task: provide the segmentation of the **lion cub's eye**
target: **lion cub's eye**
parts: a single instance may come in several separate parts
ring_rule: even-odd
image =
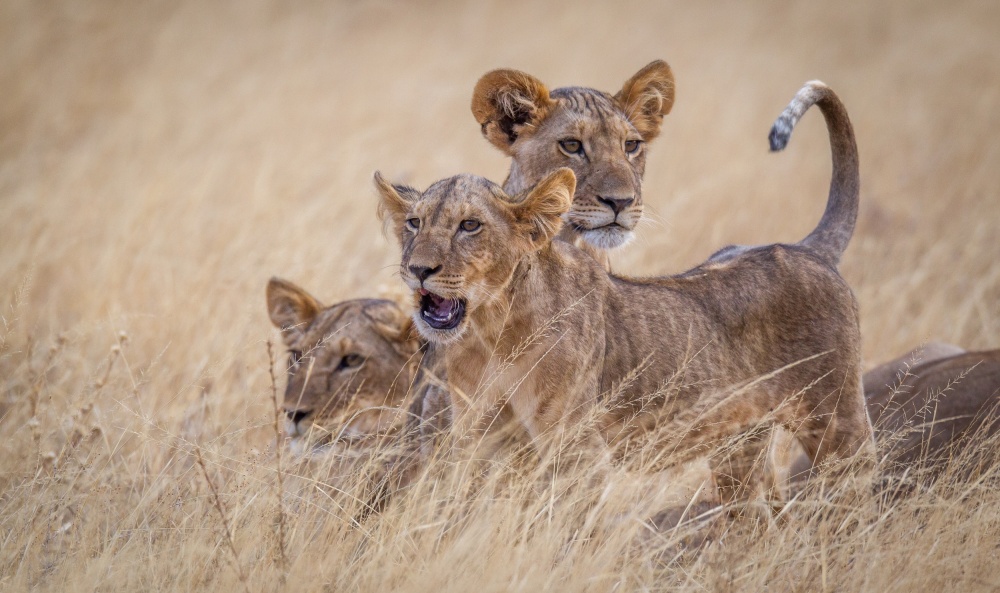
[[[347,354],[341,360],[338,369],[347,369],[359,367],[364,363],[365,359],[364,357],[358,354]]]
[[[470,233],[475,232],[481,228],[481,224],[479,221],[468,219],[470,220],[463,220],[460,225],[460,230]]]
[[[638,151],[641,146],[641,141],[637,140],[627,140],[624,144],[624,148],[627,154],[634,154]]]
[[[582,155],[584,152],[582,142],[576,139],[567,139],[559,141],[558,145],[563,152],[569,155]]]
[[[289,365],[288,365],[290,369],[298,365],[302,358],[302,352],[298,350],[290,350],[289,353]]]
[[[406,220],[406,226],[411,230],[415,232],[419,230],[420,226],[420,218],[410,218]]]

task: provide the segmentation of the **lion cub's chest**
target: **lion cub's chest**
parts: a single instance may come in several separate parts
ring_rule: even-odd
[[[557,335],[548,335],[530,345],[513,348],[490,350],[482,346],[458,349],[459,355],[449,357],[448,378],[452,394],[456,422],[471,428],[476,425],[491,425],[504,415],[520,423],[533,439],[562,417],[572,401],[577,400],[575,387],[581,375],[591,374],[580,365],[569,362],[566,350],[570,347]]]

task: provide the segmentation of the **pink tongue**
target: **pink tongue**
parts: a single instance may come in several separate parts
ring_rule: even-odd
[[[430,292],[429,296],[432,302],[434,313],[439,316],[443,317],[449,315],[454,307],[454,301],[440,296]]]
[[[421,288],[420,290],[419,288],[419,293],[421,296],[425,296],[429,294],[429,291],[423,288]]]

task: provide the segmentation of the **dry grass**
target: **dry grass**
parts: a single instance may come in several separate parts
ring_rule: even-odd
[[[522,68],[553,85],[585,84],[611,90],[652,58],[665,57],[677,72],[678,102],[651,154],[646,182],[649,219],[639,241],[616,257],[616,269],[636,273],[681,271],[724,244],[799,239],[822,212],[830,161],[821,117],[811,114],[785,154],[768,155],[765,137],[771,121],[803,81],[820,77],[839,92],[853,116],[862,153],[863,205],[859,226],[841,269],[861,301],[865,356],[872,362],[890,358],[931,337],[978,349],[1000,345],[1000,236],[997,212],[1000,152],[1000,14],[992,2],[743,3],[713,6],[678,2],[543,5],[539,3],[304,3],[48,2],[0,1],[0,451],[0,590],[235,590],[264,591],[802,590],[939,591],[995,590],[1000,518],[996,467],[950,473],[934,487],[904,499],[840,509],[808,495],[775,527],[713,522],[714,540],[700,553],[679,553],[686,530],[655,533],[640,527],[641,513],[606,529],[595,516],[626,517],[629,502],[657,500],[655,487],[593,504],[574,504],[577,491],[502,462],[477,496],[461,465],[444,462],[384,514],[356,524],[366,486],[362,479],[315,480],[333,471],[290,465],[276,499],[277,472],[263,290],[270,274],[287,276],[332,301],[393,289],[396,251],[379,233],[370,178],[375,168],[418,185],[464,170],[502,179],[506,163],[481,137],[467,105],[477,76],[498,65]],[[639,478],[621,473],[616,483],[627,492]]]

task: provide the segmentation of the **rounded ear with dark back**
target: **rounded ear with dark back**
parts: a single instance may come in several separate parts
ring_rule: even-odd
[[[484,137],[501,150],[510,155],[512,145],[526,128],[537,125],[547,114],[553,102],[545,85],[535,78],[525,73],[510,69],[498,69],[490,72],[480,78],[474,89],[471,106],[472,112],[481,127]]]
[[[550,173],[529,190],[513,205],[515,217],[520,221],[528,224],[528,231],[533,244],[540,245],[551,240],[562,226],[562,215],[569,210],[575,193],[576,177],[571,169],[563,167]]]
[[[306,328],[323,308],[322,304],[307,292],[293,283],[273,276],[267,285],[266,296],[269,315],[273,324],[283,331],[283,336],[286,344],[291,344],[301,336]]]
[[[651,141],[659,134],[663,118],[671,111],[675,96],[675,88],[673,75],[669,65],[660,59],[647,65],[625,82],[621,90],[614,97],[631,122],[642,136],[645,142]]]

